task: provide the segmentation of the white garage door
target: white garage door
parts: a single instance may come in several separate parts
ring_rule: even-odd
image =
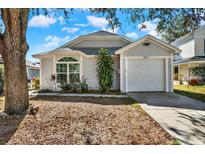
[[[165,66],[164,61],[163,59],[151,59],[147,58],[149,59],[128,59],[128,66],[127,64],[128,69],[127,76],[128,80],[127,81],[128,87],[128,91],[165,91],[165,75],[164,70]]]

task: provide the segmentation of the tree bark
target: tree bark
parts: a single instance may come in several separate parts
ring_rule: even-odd
[[[9,53],[7,49],[6,55],[5,52],[2,56],[4,61],[4,69],[5,75],[4,73],[5,86],[4,84],[5,92],[5,96],[4,111],[9,114],[19,114],[26,110],[27,109],[29,104],[28,93],[27,73],[26,72],[26,56],[24,53],[17,51],[9,51]]]
[[[4,111],[9,114],[19,114],[26,110],[29,106],[28,91],[27,75],[26,68],[26,54],[28,50],[28,46],[26,42],[26,32],[28,20],[29,9],[1,9],[1,14],[5,27],[5,31],[1,38],[0,45],[2,47],[2,51],[1,52],[4,63],[5,75],[4,79],[5,81],[5,96]]]

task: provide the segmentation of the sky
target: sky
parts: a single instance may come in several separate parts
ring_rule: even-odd
[[[34,62],[39,61],[31,56],[34,54],[40,53],[42,52],[49,51],[58,47],[74,39],[79,36],[94,32],[100,30],[104,30],[127,36],[128,37],[133,40],[137,40],[147,34],[154,35],[152,36],[157,36],[156,27],[156,22],[146,22],[146,29],[139,30],[142,23],[130,24],[126,21],[125,15],[118,13],[121,23],[121,27],[113,30],[109,27],[108,22],[104,17],[100,17],[92,14],[86,9],[74,9],[73,13],[69,16],[69,20],[65,21],[63,15],[55,15],[46,16],[42,14],[38,15],[34,15],[30,13],[29,18],[27,33],[27,41],[29,45],[29,50],[27,54],[27,60],[30,60]]]

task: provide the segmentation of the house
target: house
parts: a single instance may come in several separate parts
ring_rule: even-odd
[[[202,26],[202,27],[178,39],[171,44],[182,50],[183,51],[175,56],[174,57],[174,79],[176,80],[185,81],[189,81],[192,79],[197,79],[201,80],[201,78],[199,77],[195,77],[191,72],[191,68],[198,66],[204,65],[205,67],[205,26]]]
[[[47,88],[54,89],[55,83],[49,80],[52,74],[56,74],[58,84],[63,81],[69,83],[80,81],[83,77],[87,77],[87,83],[90,89],[97,89],[99,88],[96,70],[96,56],[101,48],[107,48],[114,59],[115,65],[114,79],[112,89],[119,90],[123,92],[148,91],[160,91],[171,92],[173,91],[172,82],[173,55],[180,52],[180,49],[166,43],[152,36],[148,35],[135,42],[124,36],[101,30],[90,34],[79,36],[79,37],[52,51],[37,54],[32,57],[40,59],[40,85],[41,89]]]
[[[35,77],[39,77],[39,64],[37,63],[32,62],[28,60],[26,60],[26,65],[27,73],[27,77],[29,81],[33,78]],[[3,65],[3,60],[0,54],[0,65]]]
[[[39,68],[39,64],[35,62],[35,63],[28,60],[26,60],[27,76],[28,80],[32,80],[32,79],[40,76]]]

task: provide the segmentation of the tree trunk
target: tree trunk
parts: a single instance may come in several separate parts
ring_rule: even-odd
[[[1,56],[3,56],[5,73],[4,79],[5,81],[5,100],[4,111],[9,114],[17,114],[21,113],[27,109],[29,104],[28,93],[27,73],[26,72],[26,58],[25,60],[26,55],[22,52],[16,51],[7,51],[5,55],[5,53]]]
[[[4,62],[5,74],[4,81],[5,79],[5,96],[4,111],[9,114],[17,114],[21,113],[27,109],[29,105],[28,92],[27,74],[26,69],[26,54],[28,50],[28,46],[26,42],[26,32],[27,28],[28,20],[29,9],[1,9],[1,14],[5,27],[5,31],[3,35],[1,35],[0,40],[0,44],[2,57]]]

